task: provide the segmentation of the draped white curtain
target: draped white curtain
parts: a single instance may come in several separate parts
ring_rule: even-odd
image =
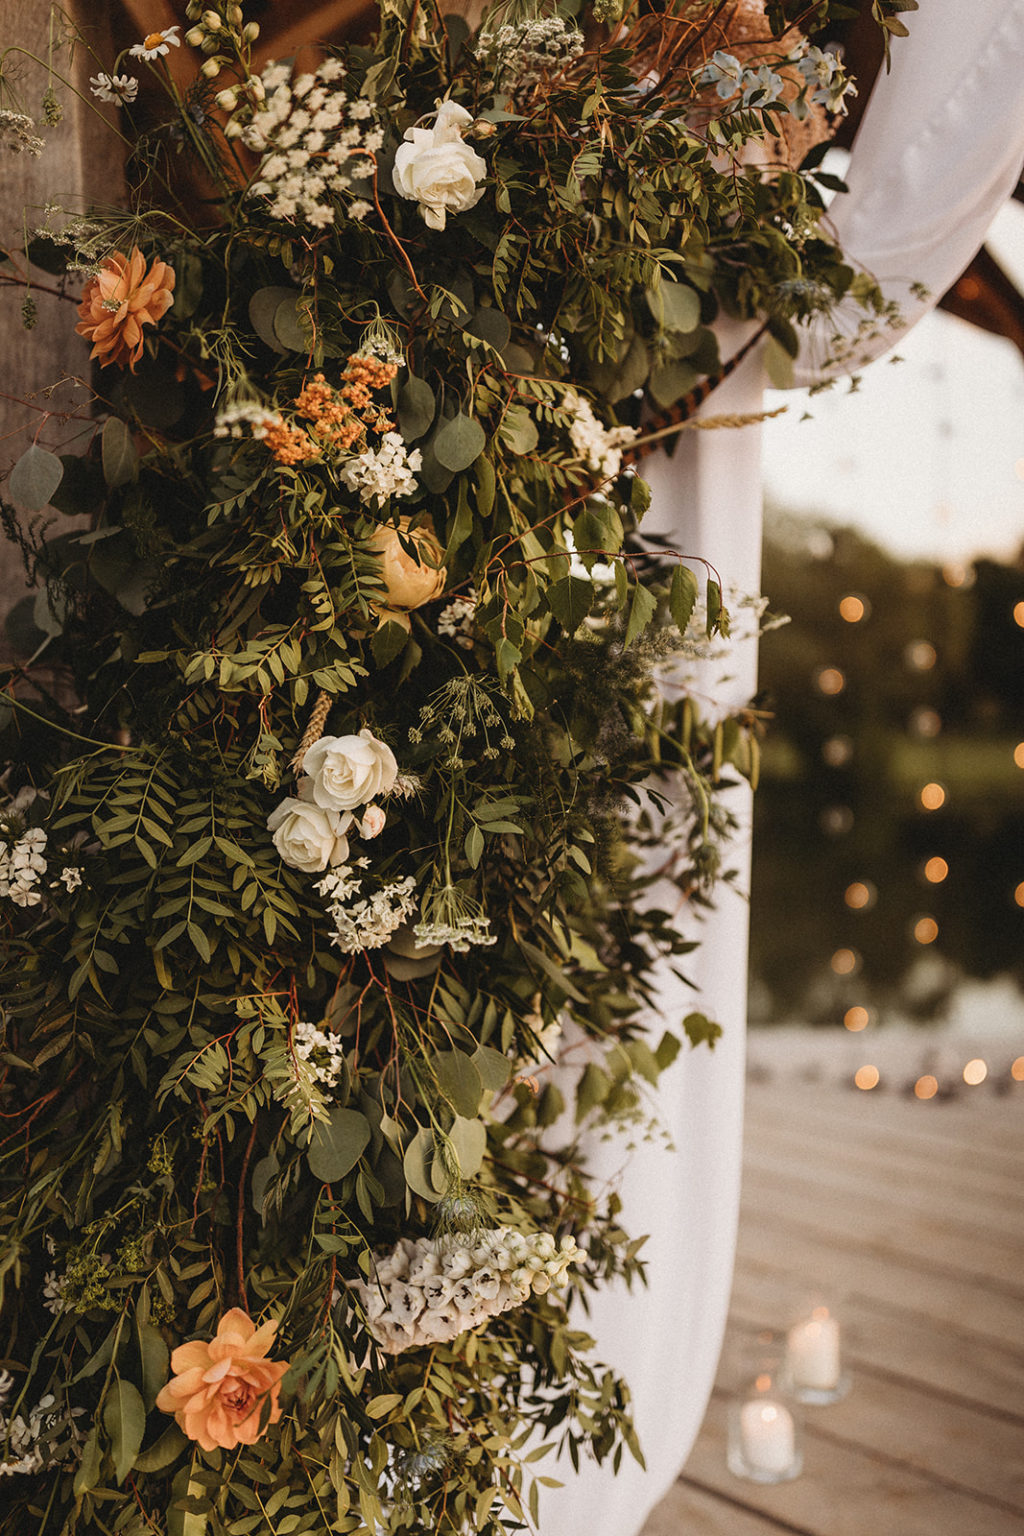
[[[598,1339],[598,1355],[622,1372],[632,1387],[637,1425],[647,1461],[646,1473],[627,1459],[616,1478],[608,1467],[557,1468],[566,1486],[543,1493],[542,1536],[631,1536],[676,1479],[700,1427],[717,1364],[730,1289],[739,1195],[746,998],[747,907],[740,893],[725,889],[706,921],[679,914],[688,934],[701,940],[689,969],[697,994],[666,977],[661,1006],[650,1025],[655,1042],[664,1026],[703,1004],[726,1032],[712,1055],[705,1047],[684,1054],[659,1087],[658,1111],[674,1145],[648,1145],[631,1156],[621,1177],[625,1226],[635,1234],[646,1232],[649,1286],[632,1294],[615,1287],[599,1295],[588,1326]],[[1024,0],[922,0],[922,10],[906,17],[911,36],[894,43],[892,73],[878,79],[856,141],[847,175],[850,192],[834,202],[830,217],[847,253],[870,271],[902,306],[905,324],[871,344],[872,357],[889,348],[952,284],[979,247],[993,215],[1012,190],[1024,160]],[[685,434],[673,459],[660,457],[644,467],[655,494],[646,526],[671,535],[675,549],[710,559],[730,585],[749,593],[759,592],[761,524],[760,427]],[[730,680],[722,687],[720,666],[707,669],[697,684],[726,706],[749,699],[756,684],[756,642],[743,642],[730,659]],[[710,399],[705,413],[758,411],[764,382],[759,358],[752,355]],[[797,384],[819,379],[828,337],[812,338],[797,368]],[[749,833],[739,835],[729,860],[744,890],[749,862]],[[593,1165],[613,1178],[623,1153],[601,1143],[593,1149]],[[733,808],[749,828],[749,802],[738,789]],[[735,350],[739,337],[723,331],[722,354]],[[913,283],[924,283],[930,297],[915,297]]]

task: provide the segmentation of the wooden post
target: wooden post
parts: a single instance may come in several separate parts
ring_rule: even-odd
[[[112,206],[122,202],[121,142],[111,128],[116,108],[95,109],[87,78],[113,63],[106,6],[75,0],[65,8],[83,36],[72,52],[65,41],[68,26],[55,13],[52,25],[48,6],[17,0],[0,0],[0,34],[5,52],[3,108],[22,110],[41,123],[43,96],[49,82],[47,59],[53,43],[53,89],[64,115],[59,124],[38,129],[47,146],[40,156],[5,154],[0,177],[0,242],[24,269],[20,252],[27,234],[44,221],[46,204],[54,204],[71,213],[86,212],[90,205]],[[4,362],[0,391],[0,475],[4,475],[33,440],[55,452],[71,448],[89,428],[88,347],[73,331],[77,319],[73,302],[42,290],[59,288],[59,281],[34,268],[29,275],[38,280],[36,324],[28,331],[20,314],[26,294],[21,285],[0,284],[0,329]],[[24,574],[18,552],[6,544],[0,547],[0,622],[25,591]],[[70,297],[76,298],[81,284],[68,284]],[[0,630],[0,655],[8,652]],[[80,97],[61,83],[69,80]],[[56,525],[66,521],[51,512]]]

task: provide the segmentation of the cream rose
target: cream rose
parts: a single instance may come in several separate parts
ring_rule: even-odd
[[[358,734],[341,737],[324,736],[307,750],[303,763],[304,772],[309,776],[311,797],[317,806],[336,811],[349,811],[389,792],[394,785],[398,770],[396,760],[389,747],[364,727]]]
[[[471,114],[454,102],[445,100],[439,104],[433,128],[414,127],[406,130],[404,143],[398,149],[392,174],[395,187],[401,196],[419,202],[421,214],[429,228],[444,230],[447,213],[457,214],[472,208],[483,196],[483,188],[477,185],[487,174],[487,163],[462,140],[462,130],[472,122]]]
[[[267,827],[273,834],[273,842],[284,864],[308,873],[320,872],[347,859],[349,850],[346,832],[354,820],[352,814],[312,803],[309,799],[288,797],[276,807],[267,819]]]
[[[412,610],[435,599],[443,592],[447,579],[447,569],[439,564],[443,552],[430,518],[425,519],[410,533],[410,518],[404,516],[397,527],[385,524],[375,530],[369,543],[380,562],[380,575],[386,587],[388,601],[377,611],[386,612],[393,620],[395,610]],[[418,559],[402,548],[401,538],[414,545]]]

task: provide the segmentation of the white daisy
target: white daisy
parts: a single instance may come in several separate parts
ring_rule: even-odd
[[[100,72],[96,77],[90,77],[90,85],[92,92],[100,101],[112,103],[130,103],[135,100],[138,90],[138,81],[135,77],[127,75],[113,76]]]
[[[129,51],[130,55],[149,61],[168,54],[171,46],[180,46],[180,40],[177,35],[180,30],[180,25],[175,25],[148,34],[143,41],[132,46]]]

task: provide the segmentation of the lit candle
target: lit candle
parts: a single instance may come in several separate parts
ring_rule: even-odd
[[[836,1388],[840,1377],[840,1333],[838,1321],[830,1315],[827,1308],[816,1308],[810,1318],[790,1329],[787,1338],[787,1365],[794,1386],[798,1389],[830,1391]]]
[[[757,1398],[744,1403],[740,1411],[740,1435],[743,1457],[752,1471],[768,1473],[784,1473],[791,1467],[795,1458],[795,1429],[793,1417],[785,1406],[771,1399]]]

